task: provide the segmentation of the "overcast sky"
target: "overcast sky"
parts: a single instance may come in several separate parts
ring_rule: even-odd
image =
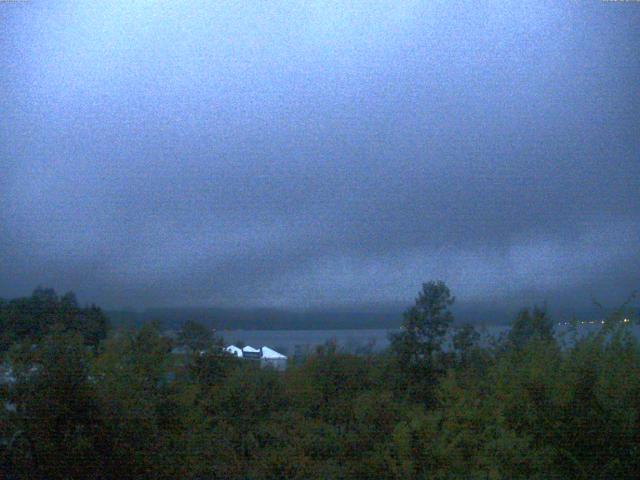
[[[311,307],[412,302],[423,280],[444,279],[462,302],[590,302],[591,294],[615,305],[640,284],[640,3],[547,1],[217,2],[170,1],[48,2],[0,2],[0,298],[28,294],[38,284],[76,292],[81,300],[109,307],[198,305]]]

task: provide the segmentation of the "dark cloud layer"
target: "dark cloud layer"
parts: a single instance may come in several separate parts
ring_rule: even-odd
[[[0,297],[27,294],[36,283],[77,291],[80,298],[110,306],[216,305],[305,307],[410,302],[424,279],[445,278],[461,300],[472,302],[589,302],[591,295],[616,303],[640,285],[640,56],[640,8],[633,4],[552,2],[348,2],[318,2],[187,2],[90,2],[79,6],[37,2],[0,4],[0,48]]]

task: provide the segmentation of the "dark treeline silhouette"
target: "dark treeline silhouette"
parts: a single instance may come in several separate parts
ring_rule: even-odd
[[[574,331],[572,341],[561,345],[553,331],[553,323],[544,309],[523,309],[514,320],[510,331],[489,346],[482,346],[475,328],[469,325],[454,330],[451,348],[443,348],[444,339],[452,333],[454,297],[443,282],[424,283],[414,305],[405,311],[401,330],[391,338],[391,347],[383,353],[347,354],[331,342],[291,361],[286,372],[273,371],[226,354],[210,330],[195,322],[184,322],[176,340],[189,347],[184,355],[172,353],[173,341],[160,335],[159,322],[148,322],[138,329],[112,329],[105,338],[88,311],[48,290],[38,289],[31,298],[1,302],[3,374],[0,395],[0,471],[5,478],[26,479],[366,479],[489,478],[500,479],[636,479],[640,471],[640,345],[628,328],[637,318],[625,306],[609,314],[599,330],[583,336]]]
[[[209,308],[153,308],[141,312],[127,311],[106,311],[113,325],[126,327],[131,326],[140,327],[149,321],[157,321],[166,329],[179,329],[185,321],[195,321],[208,326],[214,326],[220,330],[280,330],[317,329],[321,330],[344,329],[379,329],[396,328],[401,322],[401,310],[396,311],[388,309],[372,311],[316,310],[295,311],[280,309],[257,308],[253,309]]]
[[[0,351],[4,350],[13,343],[27,341],[37,341],[54,330],[76,332],[80,334],[87,345],[97,346],[106,336],[108,327],[108,320],[100,308],[94,305],[83,307],[79,307],[75,294],[71,291],[59,297],[53,289],[37,287],[30,297],[17,298],[7,302],[0,299]]]
[[[397,329],[402,322],[404,307],[395,305],[362,305],[354,308],[332,308],[297,310],[266,308],[152,308],[140,311],[126,310],[106,310],[105,313],[114,327],[133,327],[138,328],[151,321],[158,321],[164,329],[178,330],[185,321],[195,321],[207,326],[213,326],[220,330],[332,330],[355,329]],[[462,305],[456,304],[452,306],[457,324],[472,323],[476,325],[487,325],[508,324],[510,318],[516,314],[518,307],[511,305],[496,305],[477,302]],[[563,320],[576,316],[588,320],[601,317],[599,310],[593,306],[589,308],[571,309],[565,308],[557,312]]]

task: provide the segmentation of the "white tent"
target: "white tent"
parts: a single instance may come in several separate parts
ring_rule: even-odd
[[[230,345],[224,348],[224,350],[229,353],[240,358],[256,361],[260,360],[260,366],[273,368],[277,370],[285,370],[287,366],[287,357],[276,351],[268,347],[264,346],[260,349],[257,349],[251,346],[246,346],[241,349],[234,345]]]
[[[287,357],[272,349],[263,345],[262,349],[261,366],[264,367],[269,367],[273,368],[277,370],[285,370],[287,365]]]
[[[268,347],[264,346],[262,348],[262,358],[277,359],[286,359],[287,357],[272,349]]]
[[[261,352],[260,350],[250,346],[246,346],[242,349],[243,353],[243,358],[248,359],[256,360],[260,360],[261,356]]]
[[[243,353],[242,349],[239,348],[234,345],[231,345],[225,348],[225,350],[229,353],[238,357],[243,357]]]

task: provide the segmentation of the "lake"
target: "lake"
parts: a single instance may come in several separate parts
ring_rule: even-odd
[[[309,350],[334,339],[340,349],[353,353],[369,345],[375,351],[381,351],[389,346],[389,334],[400,331],[397,329],[360,329],[354,330],[340,329],[338,330],[225,330],[217,332],[223,336],[225,345],[234,344],[239,342],[256,347],[268,346],[286,355],[293,355],[296,349]],[[508,331],[510,327],[503,325],[488,325],[476,327],[482,338],[481,344],[487,345],[489,341]],[[578,331],[580,335],[585,335],[591,332],[597,332],[600,326],[596,324],[587,324],[579,326]],[[568,334],[569,327],[565,325],[555,326],[557,336],[561,339],[565,338]],[[630,325],[629,327],[636,337],[640,339],[640,325]]]

